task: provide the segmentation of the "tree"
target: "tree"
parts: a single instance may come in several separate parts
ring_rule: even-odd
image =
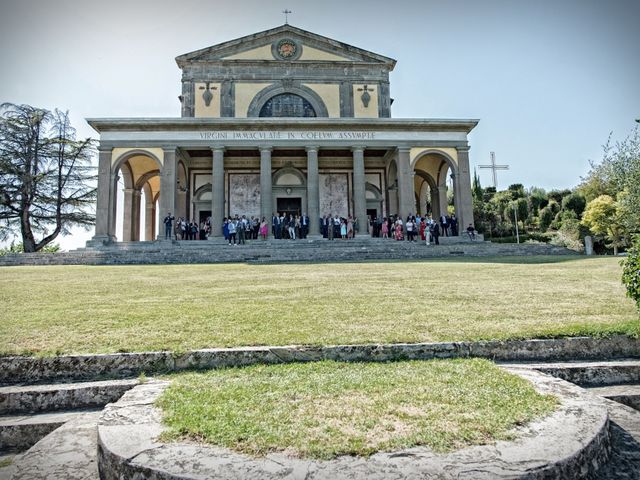
[[[612,197],[605,195],[601,195],[587,204],[583,217],[582,224],[586,226],[596,235],[600,235],[610,242],[609,246],[613,246],[614,254],[618,254],[618,247],[624,246],[623,228],[621,224],[617,204]]]
[[[580,192],[574,192],[562,198],[562,210],[571,210],[576,213],[577,217],[581,216],[584,211],[586,204],[586,199]]]
[[[542,232],[546,232],[551,224],[554,218],[554,214],[550,207],[548,206],[540,210],[539,215],[539,227]]]
[[[25,253],[40,251],[61,233],[66,234],[72,226],[88,227],[94,224],[95,218],[90,209],[94,205],[96,194],[94,168],[90,165],[94,150],[94,141],[90,139],[76,140],[75,131],[70,125],[68,112],[51,111],[26,105],[17,105],[6,103],[0,106],[0,240],[20,233]]]
[[[591,162],[591,169],[587,177],[583,178],[579,188],[589,202],[602,195],[607,195],[617,200],[621,222],[625,230],[626,236],[640,232],[640,129],[636,127],[623,141],[612,144],[611,136],[603,148],[604,152],[602,161],[597,164]]]

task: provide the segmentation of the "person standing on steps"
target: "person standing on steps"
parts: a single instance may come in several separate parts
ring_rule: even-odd
[[[440,228],[439,227],[438,223],[434,221],[432,225],[432,229],[430,231],[433,242],[435,245],[439,245]]]
[[[165,217],[163,221],[165,228],[165,240],[171,240],[172,236],[172,223],[174,219],[174,218],[171,214],[171,212],[168,212],[167,216]]]

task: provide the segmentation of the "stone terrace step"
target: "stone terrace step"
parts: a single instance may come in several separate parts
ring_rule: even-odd
[[[628,359],[626,360],[583,362],[547,363],[540,363],[530,364],[527,366],[534,369],[576,384],[582,387],[599,387],[624,384],[640,384],[640,360]]]
[[[588,389],[591,393],[614,401],[628,406],[636,410],[640,411],[640,384],[631,384],[629,385],[614,385],[602,387],[594,387]]]
[[[39,441],[25,453],[15,458],[14,463],[12,480],[33,480],[37,479],[56,480],[95,480],[99,479],[97,464],[97,423],[100,412],[81,415],[57,429]]]
[[[23,265],[69,265],[76,264],[99,265],[138,264],[184,264],[239,263],[336,262],[352,262],[371,260],[397,260],[443,258],[458,256],[478,257],[491,256],[572,255],[576,253],[564,248],[543,244],[492,244],[488,242],[465,242],[458,244],[426,245],[421,242],[380,241],[375,239],[370,241],[319,241],[310,244],[294,241],[275,241],[262,245],[258,242],[235,247],[202,241],[184,242],[144,242],[123,244],[50,254],[13,254],[0,257],[0,266]]]
[[[67,383],[48,385],[25,385],[0,387],[0,415],[27,413],[97,407],[102,407],[108,403],[117,401],[125,392],[139,383],[137,379],[130,380],[116,380],[78,383]]]
[[[63,411],[52,413],[44,413],[35,415],[9,416],[0,416],[0,451],[23,451],[31,447],[41,439],[64,424],[86,414],[99,411],[101,409],[84,409],[86,410]]]
[[[605,400],[610,422],[609,427],[611,442],[611,451],[610,460],[600,469],[596,478],[600,480],[640,480],[640,412],[611,400]]]

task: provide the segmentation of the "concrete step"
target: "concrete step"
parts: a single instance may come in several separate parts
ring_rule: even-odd
[[[22,451],[26,450],[53,431],[68,422],[76,419],[88,413],[97,412],[101,410],[101,409],[89,409],[65,411],[50,413],[43,413],[34,415],[0,416],[0,451]]]
[[[99,477],[97,465],[97,424],[100,412],[93,412],[80,415],[62,426],[40,440],[27,451],[14,459],[12,480],[97,480]]]
[[[636,410],[640,411],[640,384],[627,384],[625,385],[613,385],[601,387],[593,387],[587,389],[594,394],[628,406]]]
[[[640,480],[640,412],[611,400],[605,400],[610,422],[609,427],[611,442],[611,452],[609,462],[601,467],[596,478],[600,480]]]
[[[138,379],[73,383],[67,383],[48,385],[17,385],[0,387],[0,415],[19,414],[85,408],[102,407],[108,403],[117,401],[125,392],[139,383]]]
[[[636,359],[623,359],[614,361],[584,362],[542,363],[528,364],[529,367],[576,384],[582,387],[601,387],[614,385],[631,384],[640,384],[640,360]]]

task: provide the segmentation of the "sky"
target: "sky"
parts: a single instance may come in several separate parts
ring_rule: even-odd
[[[589,160],[598,161],[608,137],[621,141],[634,127],[640,115],[640,0],[397,0],[392,2],[371,0],[106,0],[0,0],[0,102],[25,103],[40,107],[68,110],[79,137],[98,136],[83,120],[90,117],[180,117],[180,71],[174,60],[178,55],[284,24],[283,9],[293,10],[288,19],[291,25],[396,59],[398,63],[390,76],[393,118],[475,118],[481,121],[469,137],[471,167],[487,164],[493,150],[498,164],[509,164],[509,170],[498,172],[498,189],[516,183],[548,189],[575,187],[589,170]],[[492,184],[489,170],[478,170],[483,187]],[[92,233],[82,233],[82,244]]]

